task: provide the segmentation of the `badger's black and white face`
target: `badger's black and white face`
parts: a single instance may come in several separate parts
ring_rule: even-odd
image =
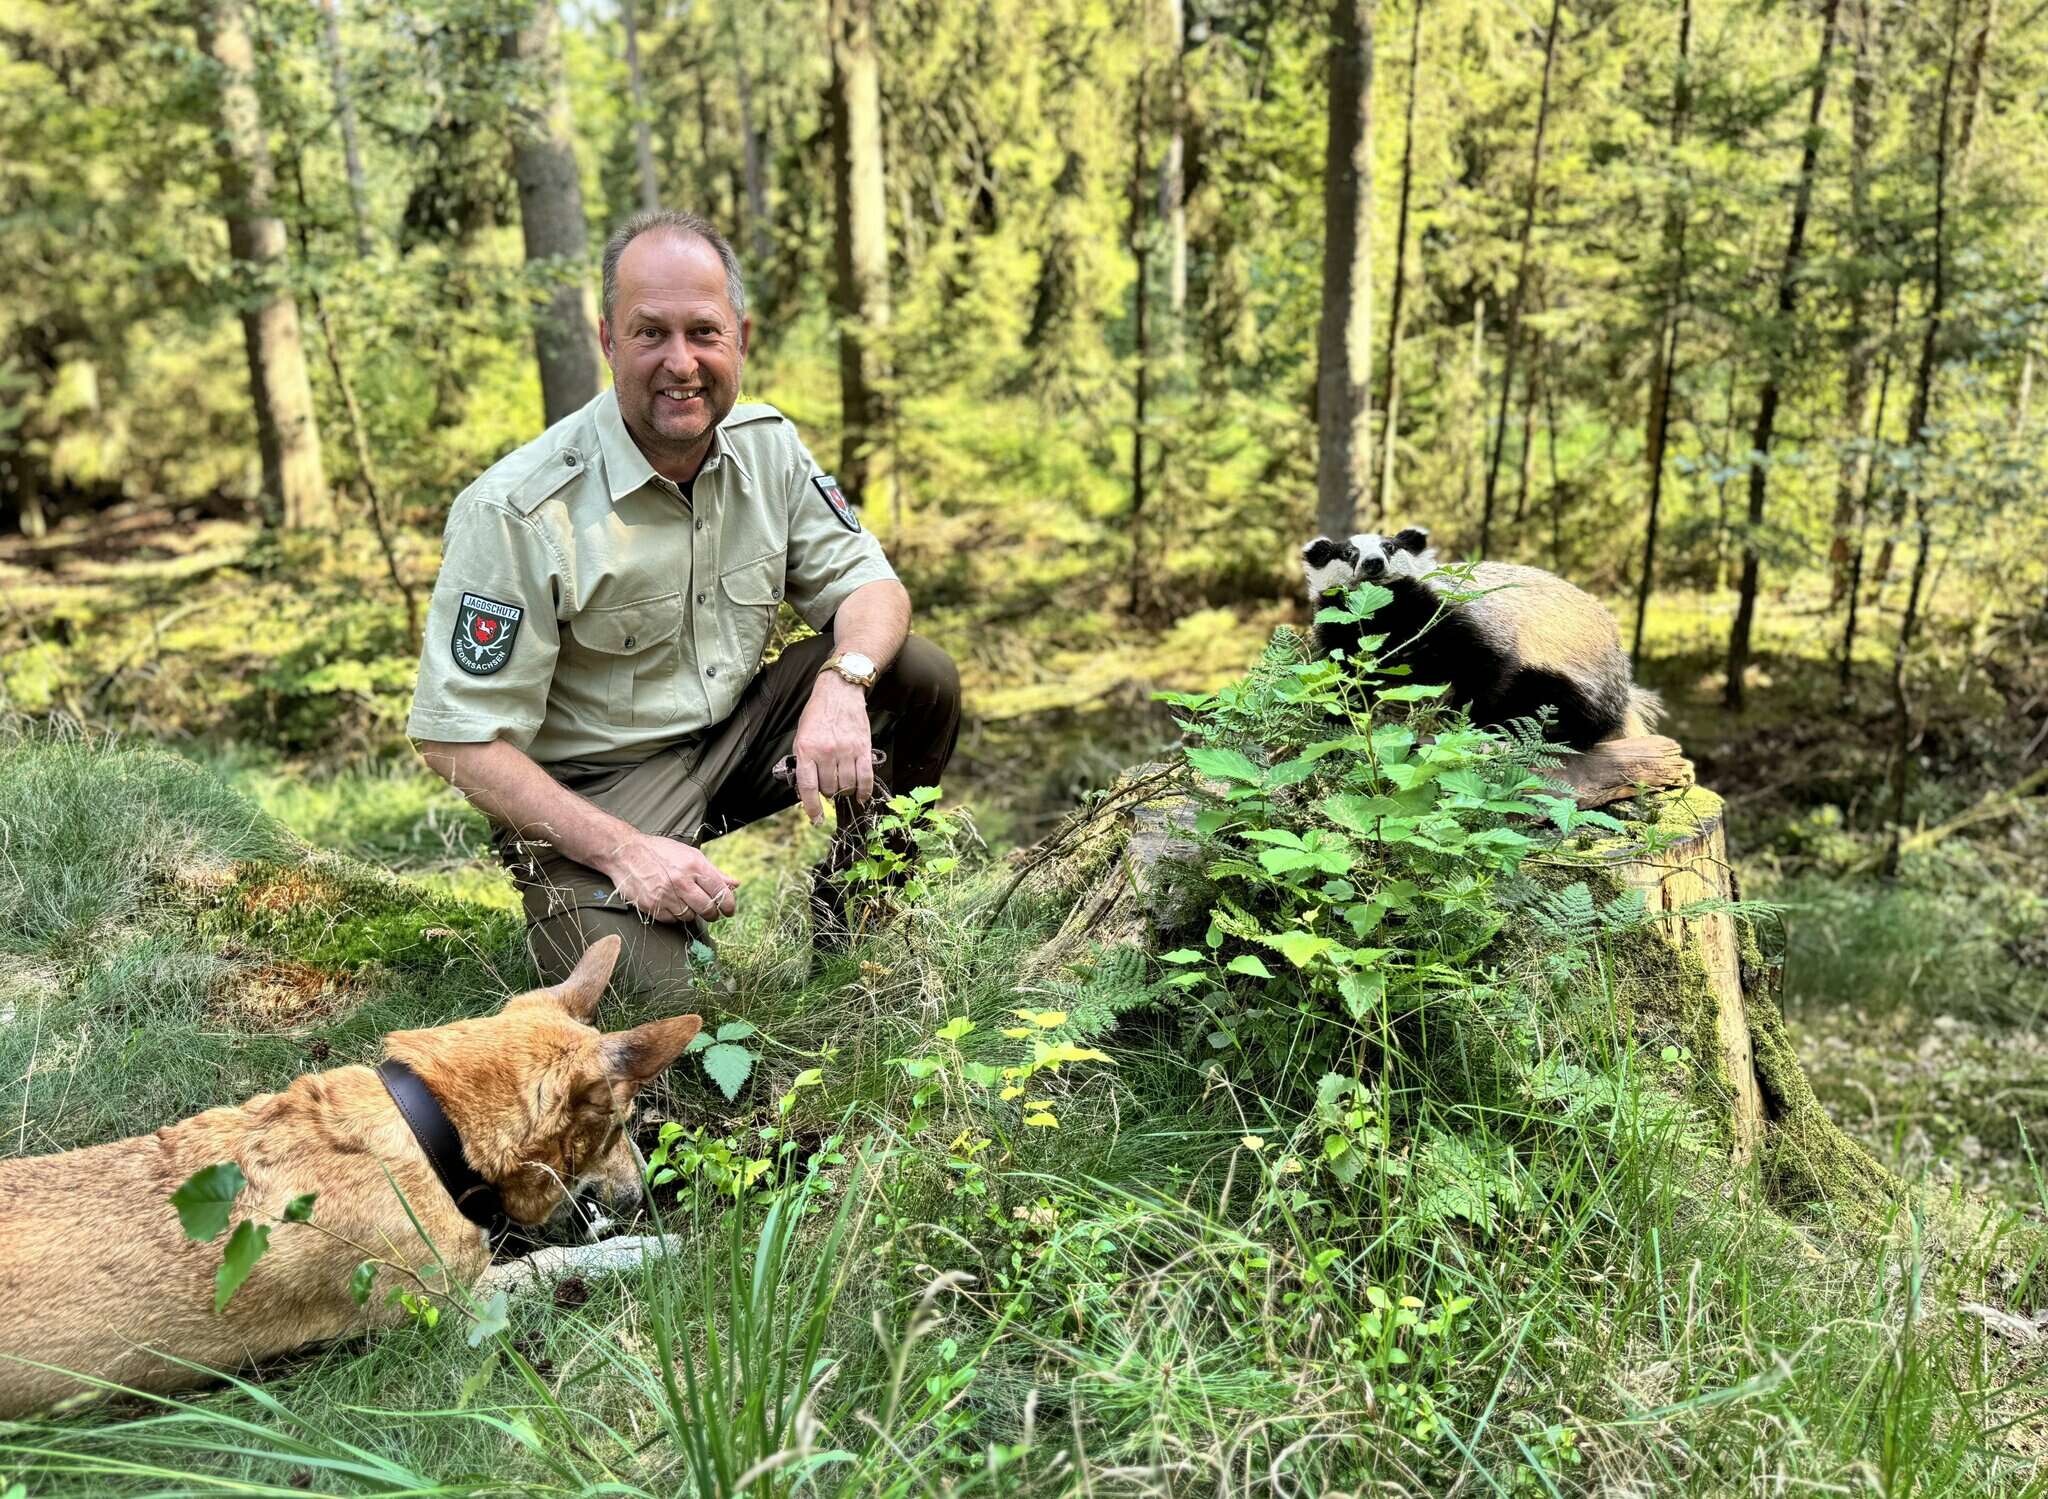
[[[1392,578],[1421,578],[1438,567],[1434,551],[1428,546],[1428,530],[1416,527],[1388,536],[1364,532],[1339,542],[1320,535],[1301,550],[1310,603],[1320,603],[1328,591],[1347,589],[1361,581],[1372,582]]]

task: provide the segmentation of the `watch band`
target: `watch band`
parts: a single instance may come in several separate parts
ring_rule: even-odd
[[[857,673],[844,665],[844,653],[836,652],[830,656],[821,670],[830,670],[846,681],[866,691],[873,687],[878,678],[878,672],[871,672],[865,675]]]

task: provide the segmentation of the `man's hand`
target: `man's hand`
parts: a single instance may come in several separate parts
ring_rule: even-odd
[[[793,743],[796,789],[806,814],[814,824],[823,823],[823,800],[849,795],[864,803],[875,789],[871,734],[865,693],[830,669],[820,673],[801,717]]]
[[[679,922],[693,916],[712,922],[735,913],[738,882],[717,868],[699,849],[669,838],[636,832],[598,865],[612,879],[619,896],[652,919]]]

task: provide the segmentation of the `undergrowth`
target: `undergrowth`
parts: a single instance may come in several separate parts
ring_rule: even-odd
[[[752,1053],[733,1101],[688,1061],[653,1091],[651,1224],[675,1235],[676,1252],[615,1279],[574,1279],[510,1305],[508,1323],[472,1349],[455,1319],[304,1354],[212,1392],[0,1428],[0,1477],[33,1494],[1075,1494],[2040,1493],[2042,1354],[1993,1315],[2003,1283],[1962,1275],[1909,1200],[1874,1229],[1771,1203],[1756,1175],[1728,1165],[1689,1038],[1643,1024],[1641,908],[1576,861],[1578,843],[1607,836],[1544,786],[1540,735],[1483,736],[1365,663],[1315,662],[1283,637],[1239,686],[1178,699],[1199,780],[1194,861],[1207,915],[1155,953],[1121,946],[1048,967],[1035,960],[1085,895],[972,857],[921,882],[846,955],[814,965],[800,928],[801,882],[756,882],[688,1004]],[[308,852],[207,773],[154,753],[27,738],[0,747],[0,781],[38,789],[9,822],[10,851],[36,849],[49,896],[0,908],[8,991],[0,1101],[17,1153],[139,1132],[315,1066],[370,1059],[381,1031],[475,1012],[531,981],[511,918]],[[294,962],[344,979],[327,1013],[302,1023],[216,1018],[233,973]],[[607,1002],[608,1027],[678,1005]],[[138,810],[111,832],[91,826],[116,794]],[[264,904],[283,871],[303,874],[301,900]],[[102,898],[90,877],[119,854],[125,879]]]

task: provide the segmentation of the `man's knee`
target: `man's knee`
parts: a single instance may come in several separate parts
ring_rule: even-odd
[[[934,706],[957,707],[961,694],[958,667],[943,649],[923,637],[913,635],[907,637],[889,671],[897,678],[900,692],[911,701]]]
[[[644,920],[636,911],[573,908],[530,923],[527,934],[528,946],[545,984],[559,984],[566,979],[585,950],[605,935],[618,934],[624,943],[610,984],[617,994],[653,994],[671,990],[680,993],[691,984],[694,934],[689,926]]]

